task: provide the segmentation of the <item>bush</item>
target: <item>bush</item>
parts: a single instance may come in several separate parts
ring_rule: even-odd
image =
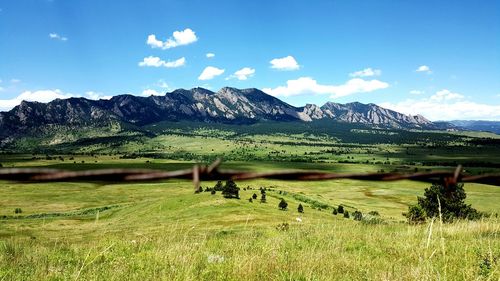
[[[282,224],[278,224],[276,228],[279,231],[288,231],[289,229],[289,224],[287,223],[280,223]]]
[[[335,208],[333,208],[332,213],[333,215],[337,215],[338,213],[337,209]]]
[[[339,205],[338,209],[337,210],[339,214],[340,212],[340,214],[344,213],[344,209],[342,205]]]
[[[376,211],[370,211],[368,214],[372,216],[377,216],[377,217],[381,215]]]
[[[250,198],[247,200],[251,203],[254,201],[252,200],[254,199]]]
[[[222,181],[218,181],[215,185],[213,189],[216,191],[221,191],[223,190],[223,186]]]
[[[427,216],[425,211],[420,205],[416,204],[417,205],[410,205],[407,213],[403,213],[404,216],[408,219],[408,223],[413,224],[417,224],[424,223],[426,219]]]
[[[211,190],[211,195],[215,195],[216,194],[216,190],[214,189]]]
[[[258,196],[256,196],[258,195],[254,193],[252,196],[253,199],[256,200]]]
[[[14,214],[18,214],[22,213],[22,209],[20,208],[15,208],[14,212],[16,213]]]
[[[350,218],[349,212],[345,210],[343,213],[344,218]]]
[[[363,219],[363,215],[362,212],[361,212],[357,210],[353,213],[353,219],[357,221],[361,221]]]
[[[300,204],[299,204],[297,209],[299,213],[303,213],[304,211],[303,206]]]
[[[280,210],[286,210],[288,205],[288,204],[284,199],[280,199],[282,200],[280,201],[278,206]]]

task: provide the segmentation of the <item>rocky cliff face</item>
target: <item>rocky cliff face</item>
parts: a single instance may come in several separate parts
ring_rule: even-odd
[[[238,89],[226,87],[216,92],[201,88],[196,88],[189,90],[179,89],[161,96],[140,97],[129,95],[116,96],[108,100],[90,100],[83,98],[58,99],[48,103],[28,102],[24,101],[9,112],[0,112],[0,135],[6,135],[26,129],[47,125],[93,125],[98,126],[109,123],[114,120],[141,126],[161,121],[178,121],[183,120],[207,122],[219,122],[237,124],[246,124],[264,120],[283,121],[302,121],[307,122],[324,119],[343,122],[368,124],[396,128],[432,128],[434,124],[420,115],[412,116],[403,114],[371,104],[363,104],[358,102],[343,104],[329,102],[320,107],[313,104],[309,104],[303,107],[294,107],[257,89]]]

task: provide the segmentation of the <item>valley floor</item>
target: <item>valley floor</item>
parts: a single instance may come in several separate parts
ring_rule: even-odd
[[[283,280],[500,280],[500,219],[495,216],[478,221],[460,221],[443,225],[437,219],[421,225],[408,225],[402,215],[429,184],[407,181],[384,183],[343,180],[312,182],[258,180],[237,182],[241,199],[224,199],[218,191],[214,196],[208,192],[194,194],[191,181],[167,181],[135,184],[75,183],[22,183],[0,182],[0,280]],[[146,159],[119,159],[90,157],[74,159],[79,163],[56,160],[26,160],[26,156],[10,156],[7,165],[19,167],[38,166],[77,169],[144,166]],[[224,167],[259,171],[288,168],[325,170],[340,172],[364,172],[381,170],[377,165],[325,163],[227,162]],[[500,214],[500,191],[498,187],[476,184],[466,184],[467,203],[481,211]],[[170,170],[192,166],[193,162],[147,159],[152,167]],[[332,214],[332,208],[342,204],[351,214],[355,210],[362,211],[367,219],[359,221]],[[267,188],[267,203],[248,200],[255,192],[260,199],[260,187]],[[277,208],[281,197],[289,203],[285,212]],[[371,211],[379,212],[380,218],[365,215]],[[212,187],[215,182],[202,182],[202,187]],[[304,214],[296,211],[299,204],[304,205]]]

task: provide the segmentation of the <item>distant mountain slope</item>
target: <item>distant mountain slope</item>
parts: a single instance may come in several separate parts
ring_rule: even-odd
[[[448,122],[458,127],[474,131],[481,131],[492,132],[498,134],[500,134],[500,121],[490,121],[470,120],[453,120],[455,121],[450,121]]]
[[[436,129],[441,128],[420,115],[412,116],[403,114],[371,104],[363,104],[358,102],[343,104],[329,102],[320,107],[310,104],[303,107],[295,107],[284,102],[257,89],[238,89],[226,87],[216,92],[201,88],[196,88],[189,90],[179,89],[161,96],[140,97],[131,95],[123,95],[115,96],[109,100],[92,100],[81,98],[58,99],[48,103],[28,102],[24,101],[10,111],[0,113],[0,136],[7,136],[46,125],[91,126],[97,127],[109,124],[114,121],[140,126],[162,121],[188,121],[217,122],[235,124],[247,124],[265,120],[282,121],[302,121],[306,122],[323,119],[341,122],[365,124],[384,127],[409,129],[413,128]]]

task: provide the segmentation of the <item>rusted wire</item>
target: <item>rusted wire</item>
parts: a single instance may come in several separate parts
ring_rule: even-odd
[[[197,191],[202,180],[229,180],[273,179],[280,180],[312,181],[340,179],[349,179],[369,181],[386,181],[409,180],[424,182],[441,182],[446,186],[455,184],[459,182],[477,183],[500,186],[500,174],[464,175],[462,166],[458,166],[454,171],[437,171],[421,173],[358,173],[344,174],[319,171],[293,171],[289,170],[264,172],[249,172],[233,170],[218,170],[222,160],[218,159],[209,166],[196,165],[191,169],[186,169],[171,171],[167,171],[147,169],[108,169],[76,171],[40,168],[6,168],[0,169],[0,180],[4,180],[24,182],[68,182],[81,181],[90,182],[94,181],[117,182],[134,182],[173,179],[191,179]]]

